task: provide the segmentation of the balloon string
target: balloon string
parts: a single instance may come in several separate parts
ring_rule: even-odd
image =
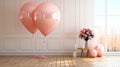
[[[36,55],[35,52],[36,52],[36,48],[35,39],[35,35],[33,33],[32,38],[33,36],[32,41],[32,45],[34,46],[33,53],[35,55]]]
[[[43,42],[43,51],[42,56],[44,56],[44,54],[47,50],[47,43],[46,45],[47,39],[45,35]]]
[[[34,40],[33,37],[34,39],[34,34],[32,34],[32,46],[34,46]],[[33,47],[33,54],[34,56],[35,49]]]

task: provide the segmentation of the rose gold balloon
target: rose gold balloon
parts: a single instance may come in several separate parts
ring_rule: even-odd
[[[46,2],[41,4],[40,4],[37,8],[34,13],[34,19],[36,23],[35,23],[38,28],[43,35],[46,36],[52,32],[58,25],[60,20],[60,13],[58,8],[56,8],[58,7],[53,4],[48,2]]]
[[[89,52],[89,56],[93,58],[95,58],[97,55],[97,51],[94,49],[90,49]]]
[[[98,52],[97,56],[100,57],[104,56],[103,55],[103,52],[101,51],[96,51]]]
[[[98,57],[102,57],[104,52],[104,46],[100,44],[99,44],[94,48],[96,49],[98,54],[97,55]]]
[[[32,33],[33,34],[36,32],[37,28],[34,21],[33,14],[34,9],[38,6],[38,4],[34,2],[30,2],[25,4],[21,7],[20,12],[20,19],[25,27],[29,30],[28,31]]]

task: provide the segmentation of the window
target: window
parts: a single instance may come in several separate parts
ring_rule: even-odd
[[[103,43],[106,49],[106,51],[111,52],[116,52],[120,51],[120,6],[119,8],[120,4],[120,0],[95,0],[95,20],[96,34],[96,38],[102,45]]]

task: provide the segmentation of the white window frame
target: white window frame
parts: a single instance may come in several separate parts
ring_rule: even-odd
[[[108,46],[106,45],[108,45],[107,40],[108,42],[107,37],[107,33],[108,35],[107,31],[107,27],[108,29],[107,24],[107,16],[108,18],[107,12],[107,8],[108,8],[107,4],[108,0],[105,0],[105,16],[104,14],[105,18],[105,50],[104,55],[116,55],[114,56],[119,55],[120,55],[120,52],[113,52],[115,51],[111,52],[108,52],[107,50]],[[95,6],[96,6],[96,5],[95,4]],[[96,18],[96,15],[95,16]]]

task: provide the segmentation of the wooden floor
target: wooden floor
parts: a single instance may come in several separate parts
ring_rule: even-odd
[[[105,56],[101,58],[82,58],[80,57],[74,58],[71,56],[48,56],[48,58],[46,59],[36,59],[29,56],[0,56],[0,67],[120,67],[120,56]]]

